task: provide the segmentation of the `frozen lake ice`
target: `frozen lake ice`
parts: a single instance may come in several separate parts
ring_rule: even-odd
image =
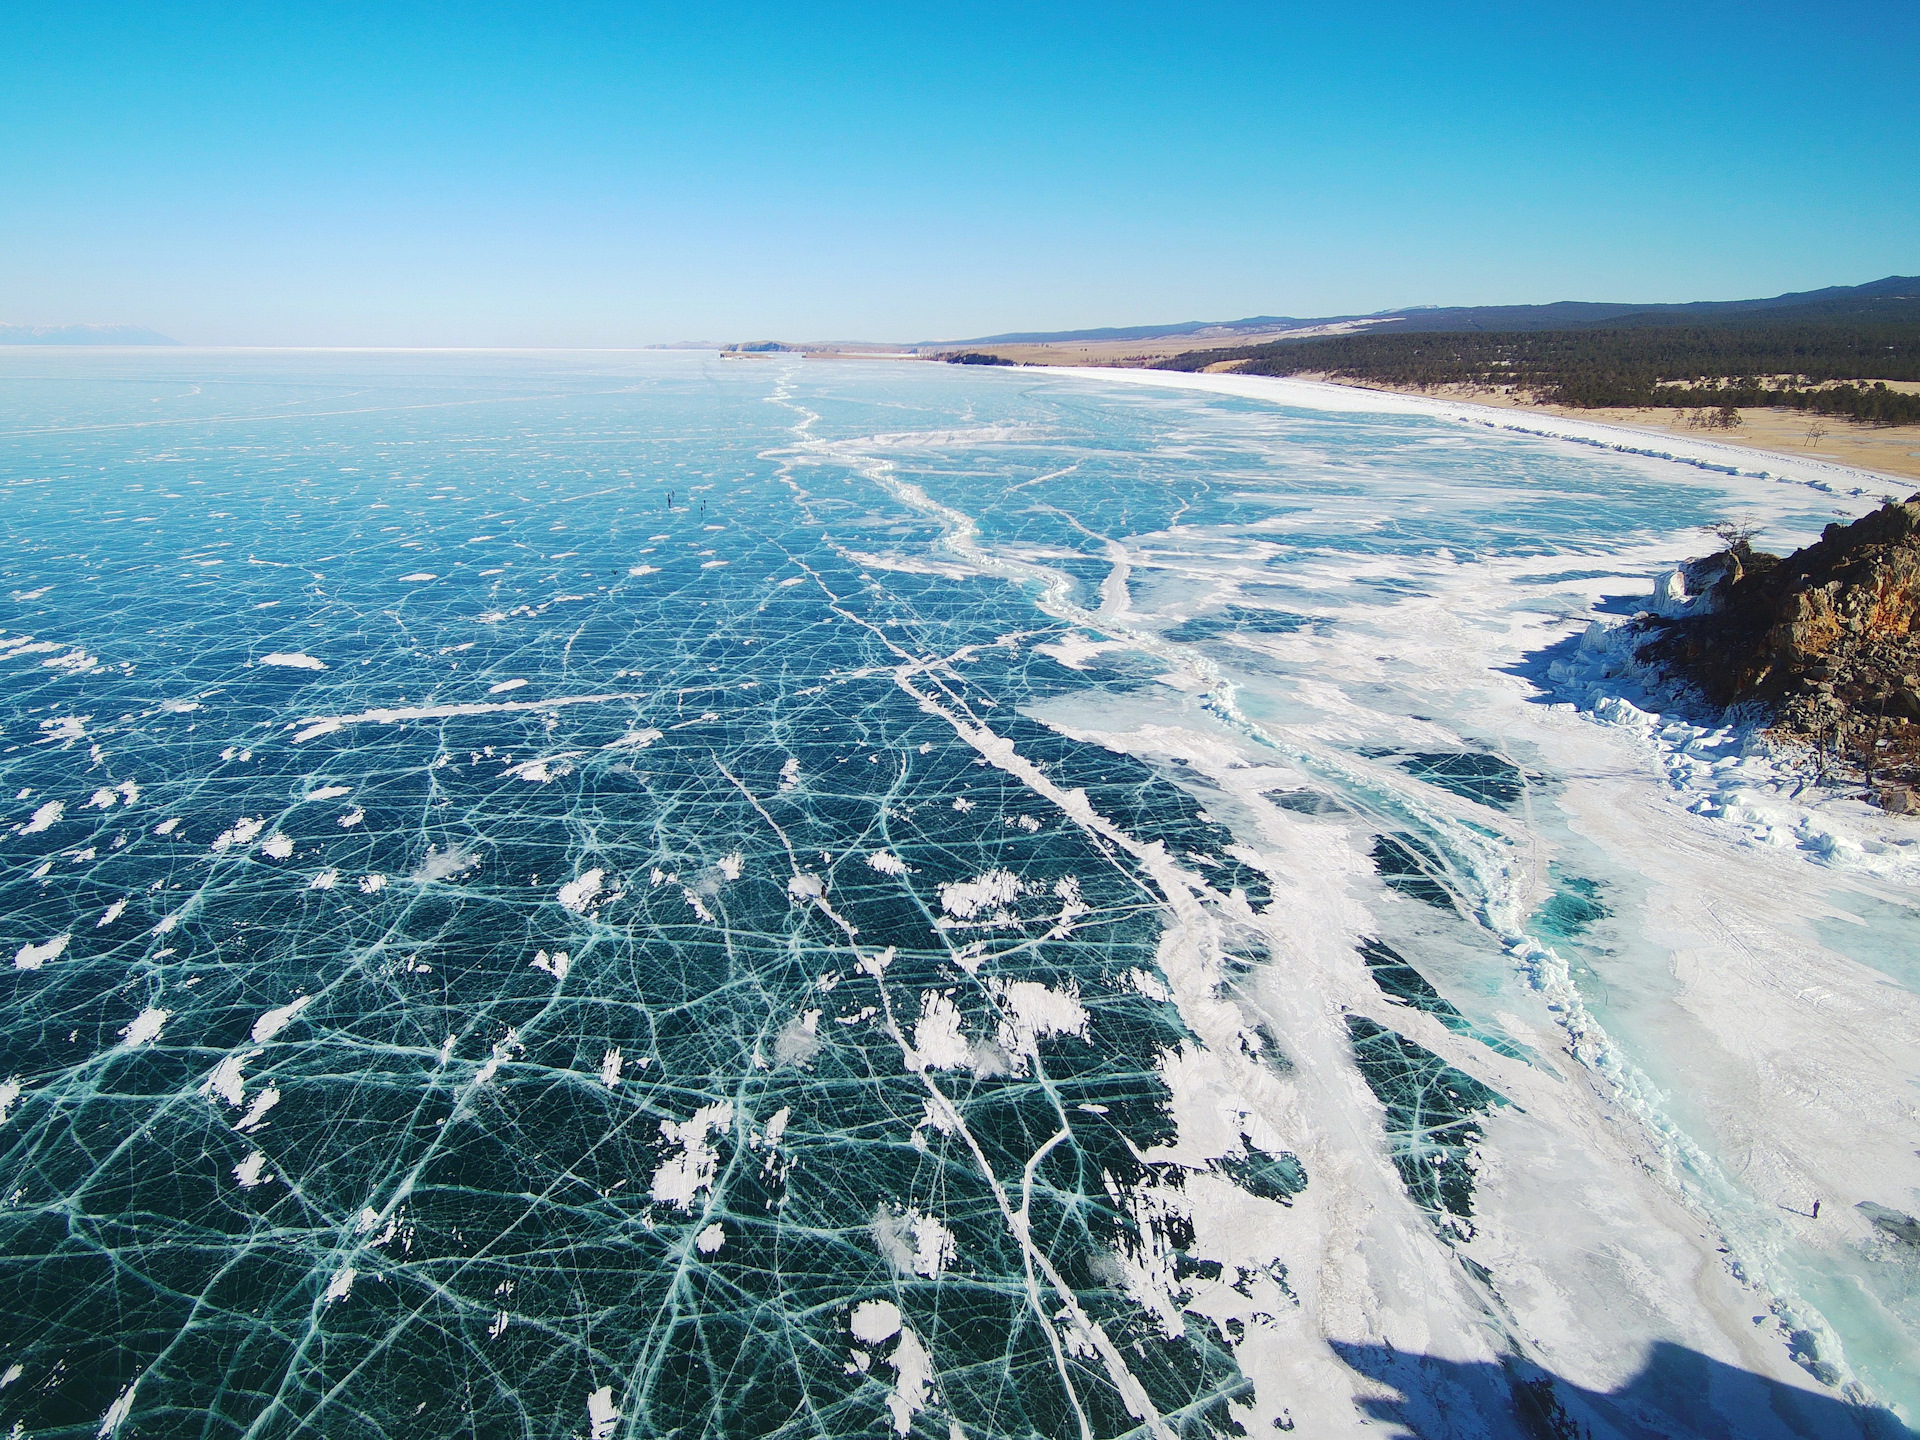
[[[1487,426],[1458,411],[1292,387],[695,354],[186,353],[0,354],[0,786],[0,948],[0,1424],[23,1436],[1181,1435],[1255,1433],[1894,1435],[1920,1410],[1920,1016],[1914,828],[1834,793],[1644,687],[1610,634],[1718,519],[1753,516],[1777,549],[1877,503],[1878,486],[1784,463],[1743,473]]]

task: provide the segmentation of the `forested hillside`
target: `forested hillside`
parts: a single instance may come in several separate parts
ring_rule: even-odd
[[[1313,373],[1396,387],[1472,386],[1504,389],[1539,401],[1581,407],[1727,407],[1782,406],[1880,424],[1920,423],[1920,396],[1889,387],[1887,381],[1920,381],[1920,318],[1863,316],[1786,323],[1634,324],[1548,331],[1363,334],[1191,352],[1160,363],[1159,368],[1196,371],[1227,361],[1243,373],[1282,375]]]

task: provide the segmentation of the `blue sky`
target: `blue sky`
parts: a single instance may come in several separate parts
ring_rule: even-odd
[[[992,5],[258,5],[9,4],[0,63],[0,321],[132,321],[202,344],[590,345],[752,337],[930,339],[1018,329],[1367,311],[1405,304],[1730,298],[1920,272],[1920,7],[1914,4]]]

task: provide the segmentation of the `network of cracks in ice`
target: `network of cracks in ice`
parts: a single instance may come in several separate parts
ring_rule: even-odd
[[[1147,1227],[1127,1201],[1144,1185],[1175,1196],[1190,1172],[1139,1158],[1173,1136],[1162,1060],[1193,1042],[1156,973],[1167,901],[1140,866],[963,741],[955,723],[984,727],[1139,843],[1186,858],[1209,905],[1267,905],[1265,885],[1186,795],[1142,766],[1020,720],[1037,613],[1013,588],[862,571],[766,463],[685,473],[599,499],[540,478],[554,452],[497,439],[482,463],[446,439],[373,433],[336,447],[314,473],[270,446],[222,440],[130,461],[13,536],[5,782],[19,812],[3,837],[8,944],[3,1310],[12,1325],[0,1409],[27,1434],[565,1435],[1136,1432],[1148,1408],[1175,1432],[1226,1432],[1246,1385],[1220,1335],[1194,1320],[1172,1338],[1128,1288],[1129,1263],[1152,1251],[1186,1274],[1177,1206]],[[1295,1158],[1246,1145],[1211,1167],[1273,1205],[1311,1182]],[[929,706],[896,682],[903,656],[917,656]],[[45,454],[36,477],[94,456]]]
[[[1144,853],[1173,857],[1201,905],[1240,916],[1271,904],[1267,883],[1188,793],[1146,766],[1021,718],[1050,689],[1140,683],[1122,657],[1097,681],[1035,653],[1066,634],[1015,577],[956,571],[931,508],[961,506],[1003,555],[1036,556],[1091,598],[1111,568],[1101,537],[1268,515],[1236,488],[1266,476],[1259,446],[1170,433],[1165,416],[1071,401],[966,432],[977,399],[864,381],[836,397],[841,433],[928,430],[909,505],[857,456],[823,448],[784,381],[552,376],[307,372],[50,392],[39,403],[72,423],[20,442],[8,469],[4,721],[5,1080],[0,1086],[1,1422],[36,1436],[129,1435],[1024,1435],[1236,1432],[1249,1389],[1225,1332],[1148,1294],[1210,1280],[1290,1303],[1284,1269],[1226,1277],[1190,1255],[1182,1187],[1228,1181],[1260,1205],[1286,1206],[1313,1182],[1296,1156],[1251,1139],[1205,1163],[1143,1159],[1175,1139],[1167,1057],[1198,1053],[1158,967],[1171,913]],[[1444,1236],[1471,1234],[1473,1150],[1502,1097],[1377,1021],[1352,1015],[1349,1040],[1407,1192]],[[1411,753],[1411,777],[1498,807],[1526,778],[1488,756]],[[1442,908],[1454,904],[1443,855],[1412,834],[1382,836],[1375,857],[1389,886]],[[1500,1050],[1386,945],[1362,950],[1382,995]],[[1294,614],[1236,612],[1171,628],[1171,644],[1323,626]],[[1497,515],[1452,511],[1406,545],[1511,546]],[[1671,500],[1617,482],[1588,506],[1594,527]],[[1079,794],[1113,831],[1079,825],[1052,798]],[[1280,802],[1312,814],[1340,803],[1303,791]],[[1047,504],[1014,496],[1044,471]]]
[[[459,722],[299,756],[301,768],[354,777],[359,823],[342,837],[335,809],[263,803],[316,777],[257,773],[224,812],[183,804],[188,841],[140,839],[31,896],[63,925],[135,897],[120,919],[142,932],[177,916],[164,948],[110,988],[93,971],[131,958],[81,930],[16,1011],[15,1061],[34,1077],[10,1226],[14,1314],[58,1303],[35,1347],[65,1360],[40,1420],[94,1421],[137,1368],[150,1427],[294,1429],[326,1408],[328,1433],[441,1433],[449,1404],[480,1433],[564,1433],[597,1388],[653,1431],[866,1431],[886,1404],[951,1412],[984,1433],[1061,1433],[1076,1401],[1106,1434],[1133,1426],[1095,1356],[1069,1356],[1062,1386],[1049,1306],[1035,1311],[1021,1250],[992,1185],[1014,1185],[1057,1132],[1019,1197],[1037,1242],[1118,1346],[1150,1338],[1109,1257],[1138,1239],[1113,1199],[1167,1123],[1153,1056],[1180,1038],[1176,1016],[1116,979],[1154,963],[1155,899],[1138,877],[952,742],[951,730],[880,694],[804,708],[770,737],[752,698],[709,694],[695,723],[633,751],[621,723]],[[1235,1383],[1227,1356],[1198,1337],[1128,1355],[1162,1413],[1202,1424]],[[1105,766],[1071,777],[1143,835],[1202,829],[1164,787]],[[294,844],[279,860],[242,844],[202,856],[245,813]],[[565,781],[529,783],[511,768],[562,746],[581,753]],[[1029,734],[1029,749],[1071,773],[1078,757]],[[985,901],[941,900],[938,877],[978,886]],[[128,1045],[131,993],[155,1038]],[[917,1074],[894,1031],[938,1054]],[[894,1306],[860,1323],[856,1300]]]

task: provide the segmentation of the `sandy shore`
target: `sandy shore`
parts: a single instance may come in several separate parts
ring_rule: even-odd
[[[1316,375],[1308,378],[1351,388],[1375,390],[1602,423],[1666,437],[1703,437],[1725,445],[1787,458],[1823,460],[1892,477],[1920,481],[1920,426],[1877,427],[1785,409],[1756,408],[1740,410],[1742,423],[1735,429],[1707,431],[1689,427],[1681,410],[1652,408],[1578,408],[1535,404],[1490,391],[1465,387],[1439,387],[1426,392],[1384,386],[1361,386]]]
[[[1570,405],[1540,405],[1478,386],[1435,386],[1430,390],[1416,390],[1410,386],[1366,386],[1319,373],[1285,377],[1298,382],[1462,405],[1605,424],[1671,440],[1706,440],[1741,451],[1756,451],[1795,461],[1823,461],[1909,483],[1920,479],[1920,423],[1877,426],[1840,419],[1827,419],[1788,409],[1743,409],[1733,430],[1700,430],[1686,423],[1686,412],[1672,409],[1575,409]],[[1059,359],[1040,359],[1036,362],[1060,365]],[[1894,384],[1900,390],[1910,390],[1910,384]],[[1211,371],[1207,374],[1234,374],[1230,371]]]

